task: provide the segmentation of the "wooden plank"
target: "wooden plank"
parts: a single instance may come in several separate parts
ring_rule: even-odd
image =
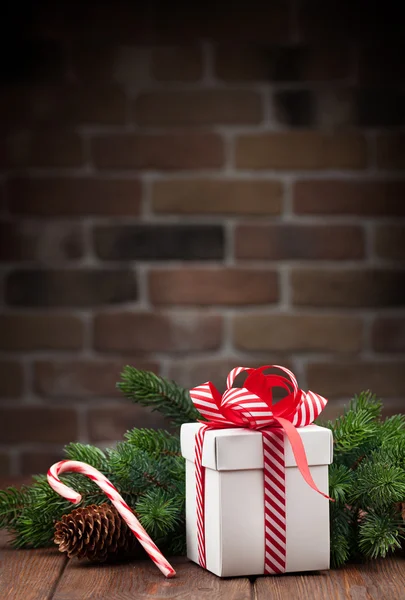
[[[67,563],[67,559],[54,548],[31,550],[16,550],[7,544],[7,536],[4,532],[0,532],[0,600],[51,600],[56,585]]]
[[[154,599],[199,600],[253,600],[253,586],[247,578],[239,578],[223,580],[183,558],[177,557],[171,561],[177,572],[177,576],[172,579],[166,579],[151,561],[142,560],[124,564],[97,565],[72,559],[65,570],[59,582],[52,600],[99,600],[103,599],[114,600]]]
[[[288,598],[309,598],[313,600],[323,600],[328,597],[337,600],[405,600],[405,558],[399,556],[394,558],[388,558],[361,565],[349,565],[343,569],[319,572],[258,578],[254,584],[255,590],[255,600],[284,600]]]

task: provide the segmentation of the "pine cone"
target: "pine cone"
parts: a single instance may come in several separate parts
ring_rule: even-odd
[[[133,554],[137,548],[138,543],[134,535],[115,508],[106,503],[74,509],[70,514],[62,516],[61,521],[57,522],[55,526],[54,542],[58,545],[60,552],[67,552],[69,559],[76,556],[80,559],[84,557],[96,562],[103,562],[113,557],[118,558]]]

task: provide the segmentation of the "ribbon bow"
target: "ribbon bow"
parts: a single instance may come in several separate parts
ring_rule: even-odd
[[[275,365],[268,365],[256,369],[243,367],[236,367],[227,376],[227,388],[222,396],[211,382],[207,382],[192,389],[190,395],[195,407],[207,421],[203,423],[208,429],[240,427],[258,430],[274,427],[282,427],[291,445],[297,466],[308,485],[316,491],[329,499],[329,497],[318,489],[312,478],[309,468],[304,447],[301,438],[296,429],[311,424],[318,416],[327,404],[327,400],[321,396],[310,391],[306,392],[298,388],[297,380],[292,372],[283,367]],[[288,395],[274,405],[272,390],[275,387],[281,387],[287,391]],[[238,374],[244,371],[249,373],[243,388],[232,388],[234,381]],[[276,368],[288,375],[289,379],[283,376],[274,374],[265,375],[263,371],[270,368]]]

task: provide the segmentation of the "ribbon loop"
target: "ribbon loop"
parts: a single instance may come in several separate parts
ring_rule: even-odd
[[[238,375],[242,372],[246,371],[248,372],[253,370],[252,368],[244,367],[236,367],[230,371],[227,377],[227,387],[228,389],[232,387],[235,380]]]
[[[195,406],[212,427],[224,426],[247,427],[253,429],[261,429],[268,426],[278,427],[277,419],[282,418],[288,420],[296,427],[303,427],[312,423],[319,415],[326,405],[327,400],[321,396],[310,391],[306,393],[298,388],[297,380],[291,371],[278,365],[268,365],[256,369],[245,367],[237,367],[230,371],[227,378],[227,388],[222,396],[211,382],[207,382],[192,389],[189,394]],[[273,391],[274,387],[280,387],[287,392],[287,396],[280,400],[277,404],[273,404]],[[249,372],[243,388],[232,388],[233,384],[237,376],[244,371]],[[264,374],[266,369],[279,369],[289,377],[272,373]]]

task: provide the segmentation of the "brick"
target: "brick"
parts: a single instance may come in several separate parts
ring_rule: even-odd
[[[309,131],[301,131],[299,132],[283,132],[242,135],[236,140],[235,155],[235,163],[238,168],[257,169],[295,169],[299,170],[318,169],[358,169],[366,166],[366,146],[364,138],[359,134],[343,133],[332,135]]]
[[[106,25],[108,30],[101,41],[85,34],[80,39],[76,38],[70,50],[71,60],[71,68],[75,81],[83,85],[94,84],[107,86],[111,81],[125,86],[137,85],[150,82],[149,64],[150,48],[136,45],[117,45],[117,40],[108,39],[108,33],[111,33],[110,25]],[[135,40],[131,39],[129,43],[133,44]],[[93,23],[89,26],[93,29]],[[75,29],[77,34],[77,23]]]
[[[169,377],[185,388],[189,389],[207,381],[211,381],[222,394],[226,390],[226,379],[229,372],[238,365],[242,364],[247,367],[252,367],[257,368],[267,363],[278,362],[279,358],[270,359],[267,353],[265,359],[257,358],[253,360],[251,357],[235,357],[208,359],[173,361],[169,367]],[[242,372],[235,381],[235,387],[242,387],[247,375]],[[288,368],[293,368],[289,361],[283,358],[282,365]],[[274,395],[277,396],[276,390]]]
[[[7,209],[6,195],[5,188],[5,183],[1,181],[0,188],[0,215],[3,215],[8,212]]]
[[[24,384],[24,376],[22,366],[21,364],[15,361],[7,360],[0,360],[0,397],[13,398],[17,398],[22,395]]]
[[[405,363],[397,362],[351,362],[316,363],[307,365],[307,374],[308,388],[326,397],[351,397],[355,394],[368,389],[380,397],[403,397],[405,390]]]
[[[138,215],[140,211],[141,189],[139,181],[130,179],[101,179],[89,177],[71,178],[55,177],[53,178],[24,178],[12,179],[8,184],[9,207],[12,213],[36,216],[79,216],[94,215],[117,216],[131,216]]]
[[[140,406],[129,406],[128,403],[119,403],[115,402],[113,405],[96,408],[89,408],[87,415],[87,425],[91,442],[117,441],[122,439],[123,433],[127,430],[135,427],[140,428],[169,429],[169,425],[168,421],[164,419],[162,415]]]
[[[196,11],[197,4],[190,5],[190,16],[184,23],[186,27],[186,32],[190,35],[189,26],[189,18],[193,19],[194,28],[193,34],[197,29],[200,38],[211,39],[221,42],[258,43],[264,44],[281,42],[288,38],[290,27],[290,7],[284,2],[280,0],[261,5],[259,10],[246,10],[246,3],[233,3],[231,9],[227,3],[215,4],[215,19],[212,10],[207,9],[207,4],[200,3],[200,9]],[[173,16],[178,23],[178,14],[174,12]]]
[[[32,313],[26,314],[13,313],[0,315],[0,349],[6,351],[24,351],[28,352],[38,350],[77,350],[82,347],[84,339],[84,325],[81,319],[75,316],[67,314],[38,314]]]
[[[119,45],[107,36],[101,41],[85,35],[80,39],[75,39],[71,49],[71,57],[72,69],[76,81],[83,85],[89,84],[106,85],[113,82],[126,86],[143,83],[149,81],[149,48],[139,46]]]
[[[298,214],[352,215],[377,216],[405,216],[405,205],[402,199],[405,193],[405,181],[376,181],[308,180],[295,182],[293,193],[294,212]]]
[[[139,135],[129,134],[100,136],[92,139],[92,152],[94,164],[99,168],[116,169],[151,169],[172,170],[214,168],[222,166],[224,161],[224,145],[220,136],[212,133],[182,133],[184,134],[150,135]]]
[[[153,210],[158,213],[203,214],[248,214],[279,215],[282,210],[283,186],[281,182],[273,180],[257,181],[248,180],[202,179],[194,178],[191,180],[187,179],[163,180],[157,181],[153,184],[152,193],[152,202]]]
[[[26,36],[13,36],[10,29],[7,36],[7,50],[10,56],[13,56],[13,61],[2,61],[2,79],[3,83],[17,83],[21,81],[40,82],[62,82],[66,76],[67,72],[67,54],[62,42],[51,39],[26,39]],[[8,25],[12,27],[10,20]]]
[[[11,474],[11,462],[9,454],[5,452],[0,452],[0,475],[1,477],[5,477]]]
[[[150,57],[151,51],[150,47],[127,45],[116,48],[114,53],[113,72],[113,79],[127,88],[133,86],[148,85],[151,77],[150,68]],[[99,49],[100,44],[97,43],[96,54]],[[133,37],[131,36],[130,44],[134,43]],[[99,68],[101,77],[102,69]],[[97,63],[97,57],[93,60]]]
[[[273,79],[276,59],[277,49],[273,47],[269,47],[261,46],[228,44],[217,47],[215,55],[215,74],[219,79],[230,82],[247,81],[265,81]]]
[[[88,39],[75,39],[70,48],[70,68],[75,81],[82,85],[90,84],[103,85],[107,85],[114,80],[114,68],[118,50],[114,50],[110,43],[105,43],[101,44],[94,40]]]
[[[168,305],[172,304],[185,305],[227,305],[264,304],[276,302],[278,298],[278,279],[275,271],[270,270],[226,268],[216,269],[184,269],[176,269],[154,270],[149,273],[149,292],[152,303],[158,305]]]
[[[101,259],[110,260],[158,259],[199,260],[221,259],[224,255],[224,234],[223,227],[219,225],[184,225],[169,224],[165,225],[135,225],[101,226],[94,229],[94,240],[96,253]]]
[[[108,31],[103,40],[91,39],[91,36],[83,35],[81,39],[76,38],[70,49],[71,69],[75,81],[83,85],[93,84],[105,86],[112,82],[126,86],[137,85],[150,82],[149,62],[150,48],[146,47],[125,45],[117,45],[117,40],[108,39]],[[89,26],[93,29],[93,23]],[[75,30],[77,34],[77,24]]]
[[[317,109],[315,97],[313,92],[308,90],[286,90],[275,92],[273,96],[273,102],[275,117],[279,122],[292,127],[307,127],[315,125],[316,121],[316,109]]]
[[[222,340],[222,318],[216,315],[202,315],[184,313],[164,314],[155,312],[151,313],[140,312],[136,313],[125,312],[96,314],[94,321],[94,345],[96,350],[106,352],[188,352],[218,349]]]
[[[357,90],[356,95],[357,124],[361,127],[397,127],[405,125],[405,91],[399,87],[388,86],[377,87],[368,88],[362,87]]]
[[[359,352],[362,345],[362,322],[359,318],[334,315],[307,315],[259,314],[255,313],[235,316],[233,322],[233,340],[236,348],[249,351],[296,352],[308,352],[312,351],[327,352]]]
[[[357,3],[333,1],[325,3],[320,0],[303,0],[300,4],[296,15],[298,32],[301,39],[318,42],[323,41],[330,43],[337,43],[344,39],[352,40],[364,33],[364,29],[365,17],[362,3]]]
[[[383,269],[304,269],[293,269],[291,277],[293,303],[296,305],[307,306],[359,307],[402,306],[405,300],[405,270]]]
[[[7,168],[32,167],[36,168],[57,167],[77,167],[82,165],[84,160],[82,140],[78,134],[64,130],[40,131],[35,132],[23,130],[12,133],[5,137],[0,144],[0,163],[2,167]]]
[[[116,384],[119,380],[123,365],[122,360],[82,360],[44,361],[36,361],[34,365],[34,389],[37,394],[49,398],[65,399],[74,398],[82,399],[91,397],[102,398],[121,396],[121,392],[116,388]],[[154,372],[158,371],[158,366],[155,362],[136,359],[132,359],[130,363],[138,368]]]
[[[297,225],[284,225],[280,224],[258,225],[238,225],[235,234],[235,257],[245,259],[296,260],[335,260],[356,259],[364,257],[364,233],[361,227],[355,226]]]
[[[313,47],[303,45],[291,46],[274,46],[229,44],[231,45],[222,45],[217,49],[215,71],[218,78],[227,81],[291,81],[326,81],[342,79],[348,76],[350,65],[348,48],[335,45],[331,46]]]
[[[398,40],[403,41],[402,19],[403,15],[402,4],[395,2],[390,2],[386,4],[377,6],[375,11],[366,11],[369,5],[366,1],[356,2],[333,0],[325,3],[321,0],[302,0],[296,13],[297,25],[297,35],[301,39],[318,41],[323,39],[329,43],[340,43],[342,39],[353,41],[358,45],[365,44],[372,44],[378,47],[383,44],[391,46]]]
[[[20,475],[28,475],[46,473],[51,465],[65,458],[62,448],[58,451],[46,450],[35,450],[22,452],[20,456]]]
[[[377,317],[372,326],[372,346],[374,350],[378,352],[399,353],[405,353],[405,317],[390,317]]]
[[[382,134],[377,136],[377,148],[376,152],[377,158],[377,166],[383,169],[394,170],[405,170],[405,134]]]
[[[202,39],[212,39],[219,42],[262,43],[280,42],[288,38],[289,33],[290,15],[289,7],[284,1],[275,1],[262,5],[259,10],[247,10],[245,3],[233,3],[231,9],[227,3],[215,4],[215,14],[206,4],[200,3],[200,8],[196,10],[197,4],[189,5],[189,11],[187,20],[181,19],[186,34],[196,35],[196,31]],[[169,11],[175,21],[179,22],[178,13],[169,8]],[[190,17],[193,29],[190,33]],[[183,14],[183,4],[181,14]]]
[[[53,306],[58,307],[88,307],[136,300],[137,295],[136,278],[132,271],[121,269],[91,269],[69,270],[64,271],[39,269],[25,270],[21,269],[10,273],[6,279],[6,303],[12,306],[41,307]]]
[[[200,126],[216,124],[256,124],[261,122],[263,118],[263,111],[260,95],[253,91],[235,90],[203,90],[205,91],[159,92],[142,93],[135,101],[135,117],[136,123],[146,126],[174,126],[178,125],[191,126]]]
[[[202,78],[203,66],[201,49],[195,46],[167,47],[157,47],[152,50],[151,65],[151,71],[154,77],[159,81],[196,81]]]
[[[78,421],[76,411],[71,408],[56,408],[30,405],[21,410],[21,407],[0,407],[0,438],[3,443],[28,443],[39,442],[43,444],[50,443],[68,443],[77,439],[78,433]]]
[[[212,382],[222,394],[226,388],[226,379],[229,372],[236,366],[242,362],[244,366],[248,366],[256,367],[261,366],[258,360],[254,363],[250,360],[241,359],[237,357],[224,359],[182,360],[178,362],[172,362],[169,368],[169,372],[168,377],[187,389],[190,389],[207,381]],[[241,385],[247,375],[241,374],[235,382],[235,386]]]
[[[396,224],[398,225],[382,225],[377,228],[374,239],[374,248],[377,255],[378,256],[385,259],[400,260],[405,260],[405,246],[404,242],[405,236],[405,225]]]
[[[350,130],[356,127],[357,121],[355,90],[353,88],[327,86],[311,91],[311,99],[315,105],[315,109],[316,116],[315,120],[318,128],[325,131],[345,131]]]
[[[126,120],[126,98],[120,86],[110,85],[74,85],[44,86],[33,85],[9,86],[4,88],[0,100],[0,121],[8,128],[15,125],[26,126],[37,126],[50,125],[60,127],[60,124],[115,125],[124,124]]]
[[[45,224],[37,222],[5,222],[0,222],[0,261],[40,261],[46,263],[75,260],[79,259],[83,254],[83,242],[80,228],[74,225],[62,223],[49,223]]]
[[[405,76],[405,47],[403,43],[398,44],[390,40],[390,44],[384,43],[374,43],[361,47],[359,53],[358,76],[359,81],[363,84],[401,84]]]
[[[330,86],[313,89],[304,88],[284,89],[273,92],[271,103],[273,116],[281,124],[291,127],[311,127],[320,131],[329,132],[334,132],[338,135],[356,127],[358,122],[358,113],[356,103],[356,89],[348,87],[336,87]]]

